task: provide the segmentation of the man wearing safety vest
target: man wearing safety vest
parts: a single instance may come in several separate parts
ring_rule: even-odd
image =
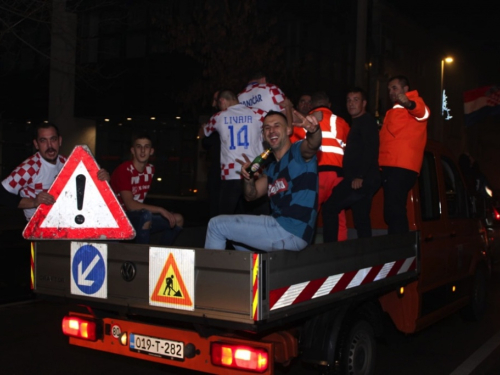
[[[384,191],[384,219],[388,226],[388,234],[405,233],[409,231],[409,227],[406,210],[406,203],[408,193],[415,183],[421,168],[427,137],[427,123],[430,111],[416,90],[410,91],[408,79],[404,76],[395,76],[389,80],[388,87],[390,97],[394,107],[387,112],[380,133],[379,162],[382,174],[382,184]]]
[[[344,150],[347,138],[350,128],[347,122],[342,118],[334,114],[330,108],[331,104],[329,98],[325,92],[317,92],[312,95],[311,107],[313,108],[309,114],[317,114],[322,134],[322,143],[320,149],[317,153],[318,161],[319,190],[318,199],[318,213],[324,204],[332,194],[332,190],[343,180],[343,170],[342,170]],[[345,212],[343,209],[338,216],[338,241],[343,241],[347,239],[347,230]],[[323,230],[336,230],[323,221],[324,225]],[[306,133],[302,130],[302,135],[296,134],[303,139]]]

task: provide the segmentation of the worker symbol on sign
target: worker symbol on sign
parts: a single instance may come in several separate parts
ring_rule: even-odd
[[[180,290],[175,291],[173,287],[173,283],[174,275],[172,274],[171,276],[166,278],[165,281],[166,284],[165,289],[163,293],[164,296],[166,292],[168,289],[168,296],[170,296],[170,293],[173,292],[175,297],[182,297],[182,292],[181,294]]]
[[[188,310],[194,310],[194,302],[192,298],[194,295],[194,274],[190,271],[194,269],[194,251],[151,247],[150,250],[150,276],[149,280],[150,290],[150,297],[149,301],[151,305]],[[181,267],[179,269],[176,258],[180,260]],[[189,281],[187,286],[185,280]]]

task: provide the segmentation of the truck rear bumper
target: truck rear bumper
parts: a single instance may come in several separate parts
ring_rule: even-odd
[[[275,350],[276,342],[247,340],[235,337],[215,335],[207,337],[202,337],[195,331],[134,322],[125,319],[101,318],[98,325],[102,328],[102,333],[98,334],[98,338],[95,342],[73,337],[68,338],[70,344],[96,350],[182,368],[216,374],[248,375],[253,371],[221,367],[213,364],[211,356],[211,344],[216,343],[222,343],[262,349],[268,353],[268,366],[266,371],[252,373],[267,374],[273,374]],[[182,343],[182,359],[171,356],[168,349],[166,343]],[[72,313],[68,315],[95,320],[95,316],[76,313]],[[296,346],[296,341],[287,335],[286,339],[293,344],[285,347]],[[144,338],[151,339],[150,343],[144,343]],[[138,342],[138,335],[143,340],[142,345]],[[278,344],[278,356],[281,351],[282,346]],[[292,354],[297,355],[296,350],[292,350]],[[127,337],[124,341],[122,336]]]

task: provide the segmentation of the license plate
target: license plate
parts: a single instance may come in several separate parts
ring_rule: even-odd
[[[130,336],[129,349],[133,351],[171,359],[184,359],[184,343],[180,342],[142,335],[132,333]]]

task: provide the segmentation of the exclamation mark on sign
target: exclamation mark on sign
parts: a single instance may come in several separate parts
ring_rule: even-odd
[[[86,179],[85,175],[81,174],[79,174],[76,178],[76,182],[77,202],[77,207],[79,211],[81,211],[83,207],[84,195]],[[75,222],[78,224],[83,224],[85,220],[85,219],[83,215],[80,214],[75,217]]]

